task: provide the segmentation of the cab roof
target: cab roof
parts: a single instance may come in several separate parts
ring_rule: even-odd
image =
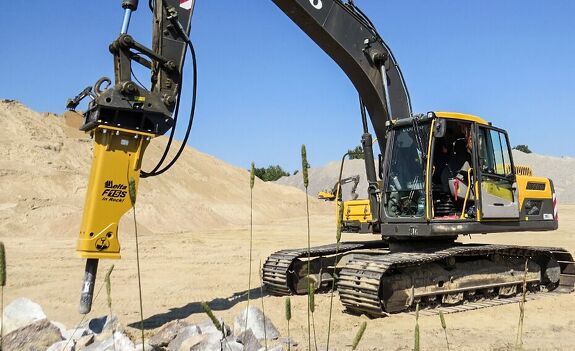
[[[454,112],[436,111],[438,112],[434,112],[435,116],[441,118],[445,118],[463,120],[471,122],[474,122],[485,125],[490,125],[487,121],[480,117],[474,115]]]

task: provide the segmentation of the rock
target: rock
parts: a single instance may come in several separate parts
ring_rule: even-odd
[[[149,345],[156,347],[164,347],[168,345],[177,335],[184,328],[191,325],[190,323],[185,321],[179,320],[174,320],[162,326],[157,333],[148,340]]]
[[[234,337],[230,336],[225,339],[221,339],[218,335],[213,333],[211,334],[199,334],[191,337],[183,341],[178,351],[219,351],[223,350],[228,351],[240,351],[244,350],[243,345],[237,342]]]
[[[147,341],[146,341],[143,348],[141,343],[136,345],[135,348],[136,351],[151,351],[162,350],[158,347],[151,346]]]
[[[13,331],[3,337],[3,351],[44,351],[57,342],[62,340],[62,336],[59,329],[46,319],[42,319],[26,326]]]
[[[91,333],[88,329],[80,327],[81,328],[64,330],[62,333],[63,338],[67,340],[71,339],[76,342],[77,341],[84,336],[85,336]]]
[[[75,351],[75,345],[74,341],[64,340],[56,343],[49,347],[46,351]]]
[[[38,321],[46,318],[41,306],[26,298],[18,298],[5,307],[3,314],[4,320],[4,324],[3,329],[5,334],[7,334],[14,330],[24,327]]]
[[[216,332],[221,334],[222,332],[218,330],[211,320],[212,319],[209,319],[202,321],[198,326],[202,332],[203,333],[216,333]],[[225,336],[227,337],[227,336],[231,335],[231,328],[224,322],[223,318],[219,317],[217,317],[218,320],[222,326],[225,332]]]
[[[228,351],[241,351],[246,350],[243,344],[237,342],[235,338],[233,337],[229,337],[224,340],[223,344],[221,344],[221,348],[214,348],[213,351],[223,350]],[[216,346],[220,347],[220,344]]]
[[[76,349],[78,350],[82,350],[87,346],[91,345],[94,341],[95,337],[94,334],[87,334],[87,335],[80,337],[76,342]]]
[[[199,327],[195,325],[192,325],[182,328],[175,338],[168,344],[167,349],[169,351],[179,351],[182,344],[185,340],[197,335],[201,334],[201,331]]]
[[[280,338],[278,341],[287,348],[289,344],[291,349],[298,346],[298,342],[296,341],[292,338]]]
[[[95,342],[83,349],[83,350],[88,351],[135,351],[135,345],[126,335],[121,332],[114,332],[112,336],[109,337],[104,340]]]
[[[107,315],[108,316],[104,316],[91,319],[87,322],[85,326],[89,329],[89,331],[95,334],[100,334],[106,331],[110,331],[114,330],[114,327],[118,328],[118,319],[114,314],[111,318]]]
[[[276,339],[281,335],[269,318],[265,317],[265,335],[264,332],[264,314],[256,307],[250,306],[249,309],[245,309],[238,315],[234,318],[234,332],[238,334],[247,329],[251,329],[254,335],[259,339],[267,338],[268,339]],[[246,313],[248,317],[246,328]]]
[[[262,346],[259,342],[257,338],[254,334],[251,329],[247,329],[247,330],[240,333],[237,337],[237,341],[241,343],[244,347],[244,351],[255,351],[259,350]]]
[[[267,348],[263,347],[257,351],[282,351],[284,350],[284,349],[282,345],[276,345],[274,346],[268,347],[267,350],[265,349]]]
[[[186,339],[182,342],[178,349],[178,351],[189,351],[195,348],[196,346],[201,344],[205,342],[209,338],[207,335],[203,334],[197,334]]]
[[[59,329],[62,334],[63,335],[67,328],[66,327],[64,324],[57,321],[51,321],[51,323]],[[63,337],[66,339],[64,336]]]

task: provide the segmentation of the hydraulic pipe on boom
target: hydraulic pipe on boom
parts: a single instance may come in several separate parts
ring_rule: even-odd
[[[372,232],[379,232],[379,211],[378,186],[374,161],[373,144],[373,139],[371,133],[369,133],[365,108],[361,96],[359,99],[361,115],[362,119],[363,131],[361,142],[364,155],[364,161],[366,172],[366,178],[368,182],[368,189],[367,189],[370,202],[370,207],[372,215]]]

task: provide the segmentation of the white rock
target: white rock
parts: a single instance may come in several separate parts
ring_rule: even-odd
[[[4,322],[3,331],[5,335],[12,331],[28,325],[39,320],[45,319],[46,317],[40,305],[35,303],[27,298],[18,298],[6,306],[3,314],[4,318]]]
[[[50,323],[58,328],[62,334],[66,331],[66,327],[63,323],[56,321],[50,321]]]
[[[214,324],[213,323],[211,319],[207,319],[198,324],[198,326],[202,332],[203,333],[220,333],[220,337],[222,333],[222,332],[218,330]],[[231,330],[230,328],[221,317],[217,317],[218,320],[221,326],[224,328],[226,337],[230,335],[231,334]]]
[[[59,342],[58,342],[49,347],[46,351],[75,351],[75,343],[72,341],[64,340]]]
[[[165,324],[150,338],[147,341],[151,346],[159,348],[168,346],[169,344],[182,330],[184,328],[191,325],[190,323],[182,320],[174,320]]]
[[[264,347],[263,347],[259,350],[258,351],[283,351],[284,349],[282,345],[274,345],[276,346],[268,347],[267,349]]]
[[[178,351],[221,351],[223,350],[228,351],[244,351],[243,345],[237,342],[234,337],[230,337],[223,339],[217,334],[200,334],[192,337],[183,341]]]
[[[242,332],[238,335],[236,337],[237,341],[241,343],[244,347],[244,351],[258,351],[262,346],[256,337],[253,333],[251,329],[247,329],[246,331]]]
[[[76,341],[82,337],[86,335],[90,334],[90,331],[85,328],[81,327],[77,329],[72,329],[64,330],[62,333],[63,338],[67,340],[71,339],[74,341]]]
[[[224,347],[220,348],[227,351],[244,351],[244,347],[243,345],[232,338],[227,338],[222,345]],[[216,351],[219,349],[214,349],[214,351]]]
[[[200,328],[195,325],[185,327],[180,330],[175,338],[168,344],[167,349],[169,351],[179,351],[181,346],[184,341],[188,339],[197,335],[202,334]]]
[[[103,341],[95,342],[84,349],[86,351],[135,351],[135,346],[133,342],[124,334],[120,332],[115,332],[113,335]]]
[[[146,342],[145,343],[143,348],[141,343],[136,345],[135,348],[136,351],[150,351],[159,350],[153,346],[152,346]]]
[[[265,334],[264,331],[264,316],[261,310],[250,305],[249,309],[244,309],[234,320],[234,333],[239,334],[247,329],[251,329],[255,336],[259,339],[267,338],[268,339],[276,339],[281,335],[269,318],[265,317]],[[247,328],[246,325],[246,313],[248,317],[247,322]]]

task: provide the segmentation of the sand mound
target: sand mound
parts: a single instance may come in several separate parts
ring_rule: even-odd
[[[79,228],[92,154],[92,142],[89,136],[77,130],[80,120],[75,114],[54,115],[34,112],[17,102],[5,100],[0,102],[0,120],[3,126],[0,131],[0,231],[5,235],[25,235],[33,233],[43,235],[76,235]],[[138,205],[138,218],[143,231],[158,233],[190,231],[217,227],[236,226],[246,226],[249,220],[249,174],[247,170],[232,166],[189,147],[183,154],[176,166],[161,176],[143,180],[140,187]],[[271,183],[265,183],[258,180],[254,190],[255,207],[254,218],[260,222],[291,216],[304,215],[304,194],[296,189]],[[149,170],[159,158],[167,139],[163,137],[153,141],[146,152],[144,168]],[[318,201],[312,201],[311,206],[315,213],[329,211],[329,207]],[[123,223],[120,230],[130,232],[132,226]]]
[[[553,180],[556,192],[560,203],[571,204],[575,203],[575,158],[569,157],[557,157],[534,154],[527,154],[513,149],[514,164],[530,166],[533,170],[534,175],[543,177],[547,177]],[[327,189],[331,189],[337,180],[339,172],[340,161],[332,161],[324,166],[310,169],[309,174],[310,183],[309,188],[309,192],[314,196],[320,191]],[[347,177],[360,174],[360,182],[356,191],[360,198],[366,198],[367,194],[367,183],[365,175],[365,168],[363,160],[346,160],[344,168],[343,177]],[[293,186],[304,190],[302,176],[297,174],[290,176],[281,178],[275,183]],[[344,201],[350,198],[350,186],[349,185],[343,189]]]
[[[557,157],[541,155],[532,153],[527,154],[513,149],[513,156],[515,164],[520,165],[526,165],[532,168],[534,176],[549,177],[553,182],[559,203],[571,204],[575,204],[575,158],[569,157]]]

